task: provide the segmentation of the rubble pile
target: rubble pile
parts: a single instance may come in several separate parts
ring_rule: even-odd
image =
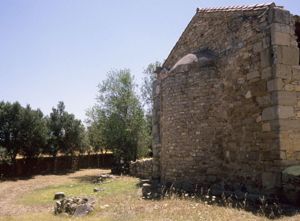
[[[65,214],[75,216],[84,216],[86,215],[94,210],[94,205],[95,201],[85,197],[70,197],[66,198],[63,198],[59,200],[57,200],[55,206],[54,211],[55,215],[61,214]]]

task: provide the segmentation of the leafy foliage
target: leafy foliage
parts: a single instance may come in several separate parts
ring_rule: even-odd
[[[65,111],[65,106],[63,102],[58,102],[57,108],[53,108],[49,118],[47,118],[47,122],[49,133],[48,147],[46,152],[52,154],[50,155],[56,156],[58,152],[68,154],[72,154],[76,151],[83,151],[83,148],[87,146],[85,139],[85,130],[80,120],[75,119],[75,116]]]
[[[39,109],[37,110],[32,110],[30,106],[28,105],[27,107],[22,109],[22,110],[19,133],[20,153],[21,154],[27,158],[32,158],[37,156],[41,153],[47,142],[47,132],[48,130],[46,126],[46,122],[44,118],[43,119],[43,114]]]
[[[0,105],[0,146],[1,146],[6,150],[2,152],[4,153],[5,152],[9,158],[13,161],[14,161],[17,155],[20,150],[21,144],[20,135],[21,125],[22,113],[22,109],[21,105],[17,102],[16,102],[12,104],[8,102],[1,102]]]
[[[106,80],[98,85],[99,93],[97,99],[97,103],[89,113],[88,111],[89,123],[89,131],[93,142],[111,150],[115,156],[116,170],[115,172],[127,172],[129,162],[137,158],[140,149],[144,148],[143,134],[145,130],[145,125],[144,113],[138,97],[135,92],[135,86],[133,77],[128,69],[124,69],[122,70],[109,72]],[[95,137],[99,137],[96,140]]]
[[[105,143],[104,145],[103,137],[101,134],[101,123],[99,119],[100,113],[98,113],[98,109],[96,105],[94,107],[88,110],[86,114],[88,117],[87,121],[85,122],[89,125],[87,128],[87,133],[88,141],[90,145],[92,148],[91,149],[96,152],[100,152],[99,151],[103,152],[105,148],[104,147]]]
[[[40,109],[34,110],[28,105],[26,107],[22,107],[18,102],[13,103],[5,102],[0,102],[0,163],[6,162],[10,162],[14,163],[17,155],[21,155],[27,158],[33,158],[38,156],[42,153],[51,153],[54,157],[58,152],[65,153],[74,153],[74,151],[84,151],[85,146],[88,146],[85,131],[85,129],[80,120],[75,119],[74,115],[66,112],[63,102],[60,102],[50,115],[50,117],[44,117]]]

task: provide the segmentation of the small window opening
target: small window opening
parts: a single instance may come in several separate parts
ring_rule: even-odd
[[[300,50],[300,22],[296,22],[295,27],[296,25],[295,31],[297,38],[298,46]],[[300,58],[299,60],[299,66],[300,64]]]

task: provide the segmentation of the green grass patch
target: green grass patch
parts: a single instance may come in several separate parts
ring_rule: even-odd
[[[76,196],[99,197],[104,197],[113,195],[118,194],[124,194],[129,193],[137,189],[136,185],[138,181],[136,179],[127,177],[124,177],[116,179],[100,184],[96,184],[85,182],[77,182],[61,185],[53,185],[49,186],[39,189],[37,189],[25,195],[20,199],[19,203],[26,205],[43,205],[52,204],[54,195],[57,192],[64,192],[68,198],[68,196]],[[93,192],[94,188],[100,188],[104,191],[97,192]]]

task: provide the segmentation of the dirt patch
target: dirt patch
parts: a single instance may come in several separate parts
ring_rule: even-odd
[[[34,190],[45,187],[51,185],[59,185],[74,182],[74,179],[85,176],[93,176],[98,175],[102,173],[106,173],[110,172],[109,170],[90,169],[78,171],[74,173],[65,175],[47,175],[43,176],[39,175],[27,180],[9,181],[0,182],[0,194],[1,198],[0,205],[0,216],[11,216],[24,214],[30,212],[30,213],[50,211],[53,206],[46,205],[42,206],[26,206],[22,205],[18,202],[22,197],[25,194]]]

